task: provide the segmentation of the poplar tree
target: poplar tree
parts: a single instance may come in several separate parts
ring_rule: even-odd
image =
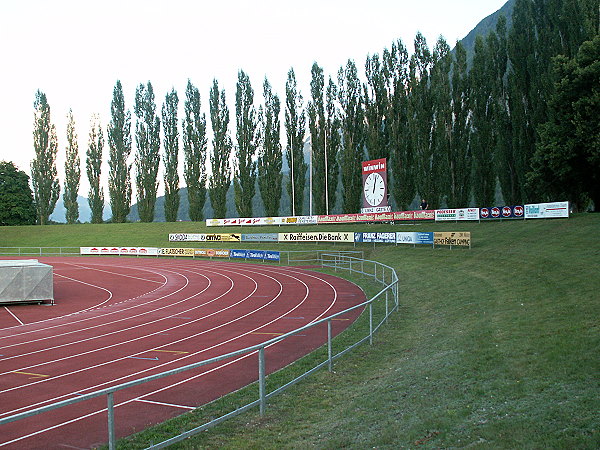
[[[431,88],[433,113],[431,139],[431,160],[427,174],[430,182],[430,186],[427,200],[434,207],[438,208],[442,200],[448,193],[448,171],[445,165],[449,155],[453,119],[452,102],[452,94],[450,80],[450,73],[452,58],[449,46],[441,36],[436,43],[433,52],[433,64],[431,74]]]
[[[385,158],[389,158],[388,127],[388,118],[386,114],[388,111],[388,92],[386,82],[388,78],[387,66],[380,60],[378,53],[372,56],[368,56],[365,65],[365,71],[368,83],[364,85],[364,95],[366,127],[366,143],[368,158],[371,160]]]
[[[303,210],[304,189],[306,172],[308,167],[304,158],[304,141],[306,130],[306,118],[305,111],[303,107],[303,97],[297,88],[297,84],[293,68],[291,68],[288,73],[286,84],[286,102],[285,117],[286,139],[286,155],[288,166],[290,170],[290,180],[288,184],[288,192],[291,199],[291,215],[303,215]]]
[[[86,170],[90,188],[88,196],[88,202],[91,212],[91,223],[103,223],[104,196],[101,184],[101,173],[102,157],[104,141],[102,129],[98,115],[92,116],[88,142],[88,148],[86,154]]]
[[[136,138],[137,150],[135,159],[136,169],[136,181],[139,217],[142,222],[153,222],[158,184],[157,178],[160,159],[160,120],[156,113],[155,98],[152,85],[149,80],[147,85],[140,84],[136,90],[134,111],[137,117],[136,124]]]
[[[361,165],[364,158],[364,139],[363,120],[364,116],[360,82],[354,61],[348,60],[345,68],[340,68],[338,72],[338,97],[341,108],[341,122],[342,144],[340,153],[341,175],[343,188],[342,193],[342,207],[344,213],[359,213],[361,206],[361,194],[362,190]]]
[[[432,63],[432,56],[425,39],[421,33],[417,33],[414,43],[415,51],[411,57],[409,69],[410,76],[409,89],[409,124],[411,137],[415,158],[415,165],[417,169],[416,182],[417,190],[420,196],[428,201],[430,208],[438,208],[434,182],[430,177],[434,165],[431,141],[431,131],[433,127],[433,103],[431,94],[430,75]]]
[[[390,51],[384,51],[384,60],[390,79],[388,110],[386,116],[390,124],[389,129],[391,168],[392,178],[391,189],[398,207],[402,210],[408,209],[416,194],[415,180],[416,176],[416,166],[411,135],[409,131],[409,106],[408,102],[409,86],[409,59],[408,52],[402,41],[398,41],[393,43]]]
[[[323,69],[315,62],[312,67],[311,72],[311,99],[308,105],[309,127],[311,138],[312,180],[312,188],[313,210],[313,214],[325,214],[325,180],[326,176],[325,169],[325,122],[324,99],[324,76]]]
[[[448,175],[447,180],[447,202],[449,208],[460,208],[469,205],[472,184],[471,171],[471,148],[469,144],[469,129],[470,125],[469,114],[468,82],[467,65],[467,56],[465,48],[459,40],[455,46],[452,70],[452,106],[454,118],[452,125],[451,140],[449,145],[446,163]]]
[[[49,217],[53,212],[60,193],[60,187],[57,175],[56,163],[57,147],[57,139],[55,126],[51,122],[50,108],[45,94],[39,90],[35,94],[34,109],[34,131],[33,131],[35,158],[31,163],[31,179],[38,224],[43,225],[48,223]]]
[[[125,105],[121,82],[118,79],[113,91],[113,99],[111,105],[111,120],[108,126],[109,162],[109,182],[108,182],[110,202],[112,213],[112,222],[118,223],[122,223],[126,221],[130,210],[131,200],[131,185],[130,176],[131,164],[127,164],[131,151],[131,115],[129,111],[125,111]]]
[[[163,159],[164,169],[165,199],[164,203],[165,219],[168,222],[173,222],[177,220],[179,205],[179,182],[178,165],[179,143],[178,120],[178,109],[179,99],[176,91],[173,88],[170,93],[166,94],[165,101],[162,107],[162,113],[164,152]]]
[[[326,92],[326,99],[325,110],[326,118],[325,147],[325,162],[326,184],[327,200],[325,210],[325,214],[330,214],[335,205],[336,196],[338,184],[339,170],[338,156],[341,145],[340,127],[341,129],[340,113],[337,103],[338,91],[337,86],[330,76]]]
[[[72,111],[71,109],[68,114],[67,135],[67,141],[65,167],[65,181],[64,186],[63,201],[66,211],[66,223],[71,224],[76,223],[79,217],[79,210],[77,200],[80,182],[81,171],[80,166],[80,160],[75,123]]]
[[[280,139],[280,121],[279,117],[281,108],[279,97],[272,92],[272,88],[266,77],[263,84],[263,92],[265,105],[262,120],[262,145],[259,152],[258,165],[258,182],[261,196],[265,209],[266,216],[279,216],[279,212],[282,190],[282,149]]]
[[[252,217],[252,200],[255,194],[256,174],[256,163],[255,158],[259,140],[259,132],[258,128],[259,120],[254,104],[254,93],[249,76],[241,69],[238,73],[238,80],[236,90],[236,136],[237,144],[233,168],[234,194],[236,208],[240,217]]]
[[[474,197],[477,205],[493,205],[495,198],[495,172],[493,168],[494,143],[493,138],[493,119],[490,100],[491,94],[491,84],[489,78],[489,69],[490,57],[487,53],[483,38],[480,35],[476,37],[473,64],[470,74],[470,99],[472,114],[472,124],[471,141],[473,156],[473,177]]]
[[[201,100],[199,90],[188,80],[186,91],[186,98],[184,106],[185,110],[185,117],[182,121],[183,147],[185,160],[184,165],[184,177],[186,182],[189,207],[189,213],[191,221],[199,221],[203,220],[203,210],[206,199],[206,183],[207,179],[205,166],[206,162],[207,143],[206,130],[206,119],[205,114],[201,113]]]
[[[216,78],[210,91],[210,112],[213,135],[213,150],[210,156],[212,172],[209,181],[209,194],[214,213],[214,218],[225,218],[227,206],[226,201],[226,197],[231,181],[231,170],[230,161],[232,150],[232,142],[228,132],[229,118],[229,111],[226,103],[225,90],[220,91]]]

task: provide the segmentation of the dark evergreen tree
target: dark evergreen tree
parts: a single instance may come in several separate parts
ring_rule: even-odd
[[[315,61],[311,69],[311,99],[308,105],[309,127],[311,138],[311,153],[312,169],[311,179],[312,191],[311,195],[313,203],[312,210],[314,214],[325,214],[325,181],[326,177],[325,168],[325,126],[324,77],[323,69]]]
[[[261,196],[265,209],[266,216],[279,216],[279,210],[282,191],[282,151],[280,139],[280,121],[279,117],[281,108],[279,97],[272,92],[272,88],[266,77],[263,84],[263,92],[265,104],[264,111],[262,118],[262,145],[259,152],[258,165],[258,182]]]
[[[101,173],[102,157],[104,141],[102,128],[100,124],[98,116],[94,115],[91,121],[91,125],[88,142],[88,148],[86,154],[86,170],[90,188],[88,196],[88,202],[91,212],[91,223],[103,223],[104,196],[101,184]]]
[[[53,212],[60,193],[60,187],[57,175],[56,163],[57,147],[57,140],[55,127],[51,122],[50,108],[45,94],[38,90],[36,93],[34,105],[35,113],[33,138],[34,136],[34,149],[36,157],[31,163],[31,177],[38,224],[43,225],[48,223],[49,217]]]
[[[209,192],[212,207],[213,207],[215,218],[225,218],[227,205],[226,202],[226,196],[230,186],[231,180],[231,168],[230,161],[232,150],[232,142],[228,132],[229,116],[229,111],[226,103],[225,90],[219,91],[218,81],[215,78],[210,93],[210,111],[213,134],[213,151],[210,158],[211,162],[212,172],[209,182],[210,183]]]
[[[206,184],[207,178],[205,165],[206,163],[207,143],[206,130],[206,120],[205,115],[201,113],[201,102],[199,90],[188,80],[186,90],[185,113],[185,117],[182,122],[183,143],[183,147],[185,159],[184,166],[184,176],[187,187],[187,193],[189,205],[189,213],[191,221],[199,221],[203,220],[203,210],[206,199]]]
[[[238,73],[238,79],[236,93],[236,138],[237,142],[236,151],[233,167],[234,194],[236,209],[240,217],[252,217],[252,201],[255,194],[256,176],[256,163],[255,158],[260,137],[258,127],[259,121],[254,104],[254,93],[249,76],[241,69]]]
[[[131,185],[130,176],[131,164],[127,163],[131,152],[131,116],[129,111],[125,111],[125,105],[123,92],[121,83],[118,79],[113,91],[113,99],[111,105],[111,120],[108,126],[109,164],[109,191],[110,203],[112,211],[112,222],[119,223],[125,222],[129,213],[131,204]]]
[[[81,171],[80,166],[80,160],[75,123],[72,111],[71,109],[68,114],[67,135],[67,141],[65,167],[65,179],[64,186],[63,201],[66,211],[66,223],[71,224],[76,223],[79,218],[79,210],[77,200],[80,182]]]
[[[308,167],[304,158],[304,145],[306,116],[303,106],[303,99],[301,94],[297,89],[297,84],[293,68],[289,70],[286,85],[286,102],[285,117],[286,139],[286,155],[288,166],[290,170],[290,181],[288,185],[288,190],[291,200],[291,215],[303,215],[303,210],[304,189],[305,183],[305,176]]]
[[[36,224],[36,211],[34,205],[32,192],[29,183],[29,178],[26,173],[18,169],[12,162],[0,161],[0,226],[31,225]]]
[[[135,159],[136,169],[136,182],[139,218],[143,222],[153,222],[158,184],[157,178],[160,159],[160,119],[156,114],[155,98],[151,82],[149,80],[147,85],[140,84],[136,90],[134,111],[137,117],[136,124],[136,138],[137,150]]]
[[[177,220],[179,208],[179,175],[178,171],[179,165],[178,161],[179,149],[178,114],[178,106],[179,102],[177,92],[173,89],[166,96],[162,108],[163,137],[164,147],[163,163],[165,170],[164,174],[165,194],[164,208],[165,212],[165,220],[168,222],[173,222]]]
[[[596,35],[593,40],[584,42],[575,58],[570,59],[564,56],[556,57],[554,63],[558,81],[554,92],[550,99],[550,120],[540,127],[540,140],[532,161],[532,170],[528,175],[528,180],[537,200],[545,201],[568,200],[579,210],[585,209],[590,199],[593,201],[595,210],[600,212],[600,123],[598,119],[600,115],[600,35]]]
[[[350,59],[345,68],[340,68],[338,75],[338,97],[341,107],[341,122],[342,144],[340,155],[341,174],[343,187],[342,206],[344,213],[359,213],[361,206],[362,179],[361,174],[361,164],[364,159],[364,133],[363,126],[364,114],[360,80],[359,80],[355,63]]]

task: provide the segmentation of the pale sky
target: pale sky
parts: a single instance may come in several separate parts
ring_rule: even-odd
[[[414,35],[421,30],[431,49],[441,34],[452,47],[482,19],[500,9],[507,0],[427,0],[410,2],[405,0],[305,0],[292,2],[284,0],[225,0],[209,2],[197,0],[105,0],[94,2],[86,0],[0,0],[0,160],[12,161],[30,175],[30,163],[35,157],[32,137],[35,93],[39,89],[46,94],[58,137],[58,174],[63,182],[67,113],[71,107],[75,117],[82,167],[81,195],[86,196],[89,188],[85,173],[85,159],[91,114],[99,113],[106,136],[114,85],[118,79],[122,81],[127,109],[132,112],[132,138],[135,125],[133,103],[136,86],[151,81],[155,91],[157,111],[159,115],[167,92],[174,87],[179,95],[181,121],[188,77],[200,90],[203,110],[210,130],[208,100],[212,81],[215,77],[225,90],[230,110],[230,134],[235,138],[235,86],[240,68],[248,74],[255,92],[255,104],[263,103],[262,84],[266,75],[284,105],[287,72],[293,66],[304,101],[309,99],[310,69],[315,60],[324,69],[326,77],[335,76],[340,66],[352,58],[362,73],[367,55],[381,52],[399,38],[412,54]],[[105,143],[105,162],[109,148]],[[104,164],[103,171],[105,176],[109,168]],[[162,181],[162,166],[158,175]]]

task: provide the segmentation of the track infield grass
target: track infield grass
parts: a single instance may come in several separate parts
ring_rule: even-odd
[[[494,448],[599,448],[600,442],[600,214],[580,214],[569,219],[483,223],[293,227],[209,229],[191,222],[141,224],[59,225],[40,227],[0,227],[0,247],[59,247],[99,245],[130,246],[182,246],[168,242],[168,232],[219,232],[238,233],[298,231],[472,231],[473,249],[360,244],[357,248],[365,251],[365,256],[396,268],[400,281],[400,309],[375,337],[373,346],[365,344],[336,362],[333,373],[321,371],[270,401],[263,419],[255,409],[177,445],[173,448],[343,448],[430,448],[463,447]],[[203,423],[206,419],[256,399],[257,387],[251,386],[197,410],[119,442],[119,448],[141,448]],[[312,359],[322,356],[317,353],[267,380],[269,391]],[[365,279],[355,278],[369,296],[379,290]],[[280,245],[281,250],[303,248],[298,244]],[[210,243],[210,247],[232,248],[232,244]],[[359,332],[359,321],[347,333]],[[275,249],[276,244],[251,246]],[[326,244],[307,244],[316,248],[327,248]],[[332,249],[353,248],[336,245]]]

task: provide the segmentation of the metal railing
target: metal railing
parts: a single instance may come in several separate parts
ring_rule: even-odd
[[[0,255],[25,257],[32,256],[71,256],[80,254],[80,247],[0,247]]]
[[[375,261],[367,260],[338,252],[320,253],[318,263],[325,268],[371,277],[381,285],[382,289],[370,299],[362,303],[262,343],[206,360],[94,392],[0,419],[0,425],[27,418],[70,405],[106,395],[108,419],[108,449],[116,449],[116,444],[114,411],[115,405],[114,394],[119,391],[211,364],[245,355],[258,354],[258,372],[257,377],[259,392],[257,399],[228,413],[157,444],[154,444],[147,448],[162,448],[190,437],[257,406],[262,417],[266,412],[267,401],[324,367],[333,370],[333,362],[364,342],[373,343],[373,335],[388,319],[391,313],[398,309],[398,276],[393,268]],[[265,349],[290,337],[323,324],[327,325],[327,358],[285,384],[268,393],[266,387],[266,360]],[[336,354],[333,350],[332,321],[351,312],[364,308],[368,310],[368,330],[365,336],[359,337]],[[374,307],[379,304],[381,319],[376,324]]]

